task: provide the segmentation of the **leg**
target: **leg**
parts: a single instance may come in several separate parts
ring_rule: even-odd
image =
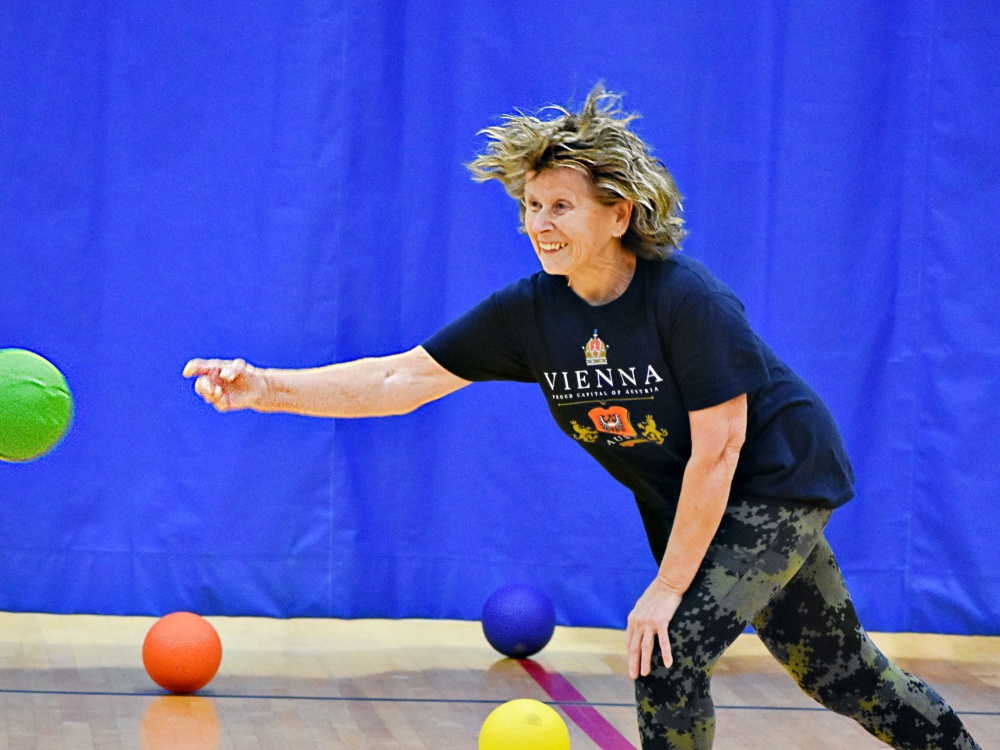
[[[752,622],[768,649],[785,667],[804,691],[823,705],[838,713],[855,719],[870,733],[899,750],[978,750],[978,746],[965,729],[960,719],[932,688],[889,661],[871,641],[859,622],[838,566],[824,538],[793,579]]]
[[[706,750],[712,746],[715,722],[710,690],[710,677],[720,656],[764,606],[791,579],[820,539],[829,511],[752,503],[732,500],[701,567],[670,624],[669,637],[674,663],[665,669],[658,643],[654,649],[651,673],[635,682],[640,733],[643,750]]]

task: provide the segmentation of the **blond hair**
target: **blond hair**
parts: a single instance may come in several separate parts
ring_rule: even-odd
[[[546,106],[538,114],[554,111],[557,115],[547,119],[521,113],[503,116],[504,123],[479,131],[490,138],[485,150],[467,165],[477,182],[499,179],[509,195],[519,201],[521,228],[524,232],[524,198],[525,184],[530,174],[557,167],[569,167],[589,176],[594,186],[596,200],[609,206],[623,199],[633,202],[630,225],[622,239],[623,247],[644,258],[665,259],[680,243],[685,235],[681,213],[681,197],[670,173],[662,163],[652,155],[651,148],[627,127],[638,115],[625,113],[620,108],[621,95],[606,91],[600,82],[591,91],[579,112],[575,114],[557,105]]]

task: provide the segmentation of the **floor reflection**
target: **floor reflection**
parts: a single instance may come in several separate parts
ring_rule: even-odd
[[[168,695],[155,698],[146,709],[141,721],[141,747],[145,750],[216,750],[220,743],[221,734],[219,721],[215,708],[209,699],[194,695]]]

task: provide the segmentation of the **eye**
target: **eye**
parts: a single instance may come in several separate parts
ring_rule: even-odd
[[[557,213],[563,213],[571,208],[570,204],[566,201],[561,200],[554,203],[553,210]]]

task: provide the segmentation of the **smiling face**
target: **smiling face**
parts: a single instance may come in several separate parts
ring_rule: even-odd
[[[575,279],[597,278],[623,264],[623,254],[630,255],[622,246],[620,239],[628,227],[632,204],[624,200],[607,207],[596,199],[593,185],[589,176],[569,167],[557,167],[529,174],[524,193],[524,225],[545,272],[549,274],[567,276],[572,286]]]

